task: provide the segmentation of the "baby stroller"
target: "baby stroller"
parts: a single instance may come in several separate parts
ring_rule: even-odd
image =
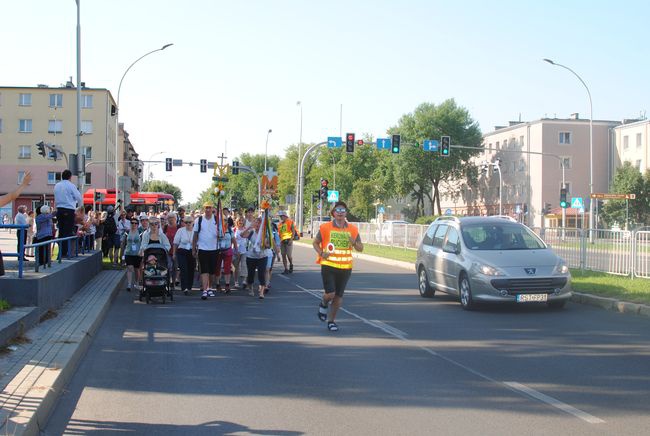
[[[164,305],[168,296],[173,302],[173,293],[170,286],[170,270],[168,262],[167,250],[160,244],[155,243],[149,245],[144,251],[143,262],[142,281],[143,283],[139,297],[140,302],[144,297],[148,305],[152,297],[161,297]]]

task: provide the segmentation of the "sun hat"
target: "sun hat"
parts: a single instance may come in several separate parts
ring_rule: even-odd
[[[139,221],[147,220],[148,222],[149,218],[148,215],[145,213],[143,212],[142,211],[138,217]]]
[[[288,215],[286,211],[282,210],[281,209],[278,213],[278,216],[287,216],[288,218]]]
[[[210,208],[214,207],[213,203],[209,201],[208,201],[203,204],[204,209],[206,207],[212,207]]]
[[[148,263],[152,261],[157,261],[157,259],[155,255],[152,254],[147,257],[147,261],[146,262]]]

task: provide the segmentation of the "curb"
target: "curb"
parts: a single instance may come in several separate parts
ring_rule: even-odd
[[[28,350],[31,358],[18,372],[3,390],[3,396],[7,407],[2,410],[2,425],[0,431],[18,435],[38,435],[56,406],[59,397],[74,374],[79,364],[92,342],[93,337],[102,323],[115,297],[122,288],[125,280],[125,272],[109,273],[102,280],[102,286],[89,295],[83,294],[71,299],[72,307],[68,307],[68,312],[60,315],[54,324],[42,325],[51,334],[45,343],[34,342],[33,346],[36,350]],[[47,347],[49,351],[40,351]],[[34,328],[39,329],[40,325]]]
[[[650,317],[650,305],[629,302],[577,292],[574,291],[570,301],[580,304],[584,304],[618,312],[624,314],[632,314],[646,317]],[[394,266],[406,269],[415,272],[414,265],[408,262],[401,261],[359,253],[353,252],[353,258],[356,258],[386,265]],[[312,247],[309,244],[298,242],[293,243],[299,245],[306,247]]]

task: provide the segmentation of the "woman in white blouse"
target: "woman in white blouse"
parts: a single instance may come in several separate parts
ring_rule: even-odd
[[[179,228],[176,233],[173,240],[174,250],[174,259],[180,270],[180,275],[181,289],[185,295],[188,295],[193,285],[195,265],[195,260],[192,254],[193,222],[192,216],[186,216],[183,220],[183,227]]]

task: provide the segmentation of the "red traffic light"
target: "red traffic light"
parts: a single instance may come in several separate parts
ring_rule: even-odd
[[[355,134],[351,133],[353,134],[348,133],[347,136],[347,140],[350,141],[354,141],[355,137]]]
[[[364,143],[365,142],[361,139],[359,140],[357,140],[357,145],[362,146]]]

